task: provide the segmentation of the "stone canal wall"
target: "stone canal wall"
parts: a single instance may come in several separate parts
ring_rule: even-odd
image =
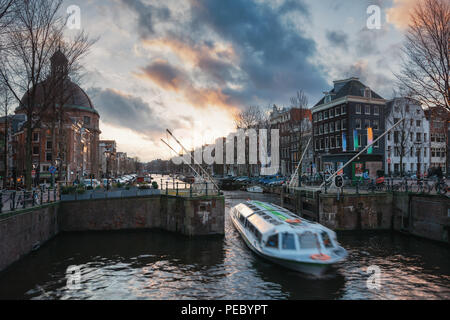
[[[409,233],[413,235],[430,239],[443,242],[450,243],[450,199],[442,196],[422,195],[412,195],[396,194],[393,203],[393,209],[395,216],[394,225],[394,229]]]
[[[393,215],[392,210],[392,194],[375,195],[347,195],[338,199],[335,195],[331,195],[321,194],[319,204],[319,222],[328,227],[335,230],[389,230],[392,225],[392,219]]]
[[[55,203],[30,209],[13,212],[9,218],[0,220],[0,271],[39,247],[60,232],[125,230],[132,229],[150,229],[157,228],[179,233],[188,236],[224,235],[225,202],[223,197],[215,196],[192,198],[188,198],[160,195],[155,196],[128,198],[87,200]]]
[[[0,221],[0,271],[4,269],[8,266],[39,247],[53,237],[58,234],[59,230],[58,223],[58,215],[59,203],[54,203],[31,209],[19,210],[15,212],[13,216]]]
[[[294,194],[282,195],[283,206],[294,211],[307,218],[318,222],[334,230],[392,230],[404,232],[417,236],[446,243],[450,243],[450,199],[444,196],[397,193],[347,194],[338,196],[334,194],[324,194],[317,192],[298,191]]]
[[[224,235],[224,221],[225,203],[223,197],[209,197],[187,198],[161,195],[157,196],[115,199],[101,199],[81,201],[62,202],[59,217],[60,231],[91,231],[114,230],[145,229],[160,228],[168,231],[177,232],[187,236]]]

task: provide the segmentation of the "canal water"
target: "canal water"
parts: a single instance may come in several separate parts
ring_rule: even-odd
[[[286,270],[266,262],[253,254],[241,239],[227,216],[225,237],[190,240],[184,237],[161,231],[142,231],[66,234],[60,235],[38,250],[0,274],[0,299],[214,299],[450,299],[450,250],[445,246],[428,241],[397,234],[383,233],[345,233],[339,235],[339,241],[349,252],[349,259],[334,268],[326,277],[318,279]],[[67,272],[71,266],[76,266],[81,273],[79,288],[67,284]],[[249,193],[234,192],[226,194],[227,209],[249,197]],[[375,265],[381,270],[379,287],[367,285],[372,283],[367,268]],[[278,198],[265,195],[252,195],[265,201],[277,202]]]

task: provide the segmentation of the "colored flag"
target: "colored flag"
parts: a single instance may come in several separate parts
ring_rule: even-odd
[[[342,146],[343,152],[346,152],[347,150],[347,143],[346,134],[344,131],[342,134]]]
[[[354,138],[354,150],[357,151],[359,147],[358,133],[357,130],[354,130],[353,136]]]
[[[369,127],[367,130],[368,140],[368,145],[371,145],[373,142],[373,132],[372,128]],[[368,154],[372,154],[373,152],[373,148],[372,146],[368,148]]]

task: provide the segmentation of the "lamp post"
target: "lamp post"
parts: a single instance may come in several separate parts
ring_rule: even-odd
[[[417,141],[414,143],[416,147],[417,163],[417,179],[419,179],[421,172],[421,165],[420,161],[421,147],[422,143],[418,141]]]

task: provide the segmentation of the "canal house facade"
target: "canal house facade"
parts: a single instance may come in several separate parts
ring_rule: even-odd
[[[373,131],[373,142],[385,131],[385,112],[386,100],[370,89],[356,78],[334,81],[334,87],[312,108],[313,118],[313,138],[315,157],[315,171],[326,172],[334,172],[338,170],[367,146],[370,140],[368,136],[369,128]],[[384,164],[385,144],[382,138],[378,143],[373,146],[372,150],[361,155],[349,166],[343,171],[346,175],[353,178],[361,176],[364,172],[368,172],[371,177],[376,177],[378,171],[384,170]]]
[[[405,118],[406,120],[384,137],[386,148],[385,165],[385,174],[389,176],[410,173],[416,173],[423,174],[430,168],[430,124],[420,103],[410,98],[396,98],[387,102],[386,111],[386,129],[390,128],[401,119]]]

